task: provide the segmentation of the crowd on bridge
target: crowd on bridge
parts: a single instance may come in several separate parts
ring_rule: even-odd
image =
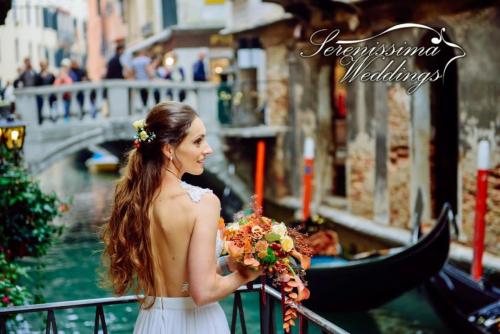
[[[134,53],[133,57],[124,53],[126,48],[122,45],[118,45],[114,55],[108,60],[105,74],[102,79],[143,80],[168,80],[174,82],[182,82],[186,80],[185,70],[178,65],[176,53],[171,52],[167,58],[160,55],[150,56],[146,50],[140,50]],[[34,69],[30,57],[24,57],[23,66],[18,68],[18,76],[13,80],[0,81],[0,98],[10,106],[12,113],[15,109],[15,89],[29,87],[73,85],[73,83],[89,81],[86,69],[82,67],[77,59],[63,58],[60,62],[60,66],[57,72],[50,71],[47,60],[40,60],[38,70]],[[200,52],[198,59],[193,65],[192,71],[193,75],[192,80],[198,82],[208,80],[205,68],[205,52]],[[71,102],[71,93],[63,93],[64,117],[68,118]],[[84,103],[84,95],[80,92],[75,96],[81,109]],[[42,96],[37,96],[38,111],[40,119],[43,102]],[[141,98],[145,106],[148,94],[146,90],[141,90]],[[54,103],[56,99],[56,95],[51,95],[49,101],[51,108],[55,108]],[[185,91],[180,90],[179,97],[181,101],[185,99]],[[95,98],[95,91],[91,95],[92,105]],[[168,95],[172,96],[171,90]]]

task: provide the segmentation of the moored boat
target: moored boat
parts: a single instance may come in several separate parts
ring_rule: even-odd
[[[99,152],[94,152],[91,158],[88,159],[85,163],[90,172],[114,172],[118,171],[119,167],[119,159],[111,154],[106,154]]]
[[[359,311],[374,308],[381,305],[418,286],[440,271],[448,256],[450,239],[449,226],[453,216],[449,205],[445,205],[433,229],[426,235],[415,243],[394,253],[390,252],[380,257],[343,262],[330,262],[323,258],[318,263],[313,256],[312,266],[307,272],[308,287],[311,292],[310,299],[303,304],[314,311]]]
[[[495,334],[500,333],[500,289],[491,285],[487,280],[478,282],[473,280],[469,275],[451,264],[447,263],[439,273],[431,278],[425,285],[426,291],[432,304],[441,318],[448,323],[450,327],[461,333],[486,334],[486,333]]]

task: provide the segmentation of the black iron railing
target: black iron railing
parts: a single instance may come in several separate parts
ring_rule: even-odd
[[[97,334],[101,329],[103,334],[108,333],[104,311],[104,306],[131,303],[137,302],[137,296],[127,296],[123,297],[114,297],[40,304],[0,308],[0,334],[7,334],[7,317],[14,315],[25,313],[35,313],[46,312],[45,334],[57,333],[57,323],[54,311],[57,310],[90,307],[96,307],[95,316],[94,333]],[[266,285],[265,289],[266,301],[260,300],[260,326],[262,334],[275,334],[282,331],[276,328],[275,317],[276,307],[275,300],[281,300],[281,294],[274,289]],[[302,334],[307,334],[309,325],[311,323],[319,328],[322,333],[343,334],[348,332],[303,306],[299,305],[297,309],[299,316],[299,332]],[[236,332],[237,321],[239,316],[241,330],[243,334],[248,334],[245,320],[244,309],[241,294],[249,292],[257,292],[261,290],[261,284],[254,284],[253,287],[243,286],[234,292],[234,296],[233,309],[231,321],[231,334]]]

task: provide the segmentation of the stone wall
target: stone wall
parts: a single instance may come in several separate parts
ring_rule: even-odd
[[[266,48],[267,86],[267,105],[266,124],[271,125],[286,125],[288,121],[289,101],[288,88],[289,82],[288,57],[288,51],[283,43],[278,45],[270,45]],[[286,157],[286,144],[285,135],[279,135],[274,143],[274,152],[270,160],[270,165],[268,171],[272,187],[269,187],[270,196],[277,197],[282,197],[290,193],[290,187],[287,181],[290,174],[287,170],[288,163]]]
[[[288,119],[289,101],[288,88],[289,80],[288,57],[288,50],[284,44],[267,46],[265,50],[266,54],[267,86],[267,117],[266,121],[268,125],[286,125]]]

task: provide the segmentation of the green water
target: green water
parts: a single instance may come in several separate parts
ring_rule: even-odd
[[[102,247],[98,240],[98,230],[109,213],[116,175],[91,174],[74,166],[72,159],[67,159],[56,164],[39,176],[43,189],[54,190],[64,198],[74,197],[71,211],[61,220],[66,226],[64,235],[51,249],[43,260],[45,267],[41,274],[44,287],[43,293],[47,302],[96,298],[111,296],[110,292],[99,287],[96,271],[100,266],[100,251]],[[322,314],[327,318],[350,332],[366,334],[375,333],[417,333],[421,334],[442,333],[449,333],[434,313],[431,307],[418,291],[414,290],[379,308],[363,313],[337,314]],[[95,308],[83,308],[56,312],[59,333],[91,333],[94,325]],[[137,314],[137,304],[125,304],[105,307],[106,322],[110,333],[131,333]],[[249,334],[259,333],[259,324],[258,295],[254,293],[243,294],[246,321]],[[40,329],[41,317],[27,316],[18,331],[20,333],[36,332]],[[220,302],[230,322],[232,312],[232,296]],[[310,325],[310,333],[320,333],[314,328]]]

